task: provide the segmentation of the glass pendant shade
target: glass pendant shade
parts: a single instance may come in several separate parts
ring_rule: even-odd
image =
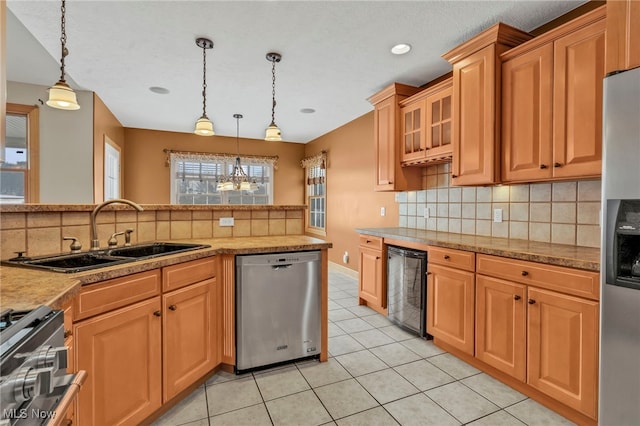
[[[194,133],[201,136],[210,136],[215,135],[213,128],[213,123],[205,116],[200,117],[196,122]]]
[[[64,81],[59,81],[53,86],[49,88],[49,98],[46,103],[48,106],[59,109],[68,110],[76,110],[80,109],[75,92]]]
[[[282,141],[281,134],[281,132],[279,128],[276,124],[272,122],[266,130],[266,134],[265,139],[267,141]]]

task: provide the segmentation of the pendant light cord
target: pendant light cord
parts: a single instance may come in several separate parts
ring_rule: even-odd
[[[65,15],[66,9],[65,0],[62,0],[61,9],[61,35],[60,39],[61,45],[61,68],[60,66],[61,74],[60,81],[65,83],[65,58],[68,54],[68,51],[66,47],[66,40],[67,42],[65,23],[66,25]]]
[[[271,124],[275,126],[275,109],[276,105],[275,94],[275,79],[276,81],[275,72],[275,68],[276,60],[274,57],[272,60],[272,120]]]
[[[207,45],[203,46],[203,88],[202,92],[203,100],[203,117],[207,118],[206,111],[206,90],[207,86],[206,81],[206,46]]]

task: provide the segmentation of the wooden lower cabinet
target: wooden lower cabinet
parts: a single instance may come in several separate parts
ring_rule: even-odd
[[[168,401],[210,371],[220,363],[220,346],[217,342],[220,335],[218,328],[219,323],[216,313],[220,311],[216,304],[220,299],[216,297],[218,286],[215,277],[207,280],[176,290],[162,296],[162,305],[163,341],[162,345],[163,361],[163,402]]]
[[[508,374],[521,381],[526,381],[526,286],[490,277],[480,275],[476,276],[476,358]]]
[[[221,362],[221,347],[222,299],[221,288],[216,278],[218,265],[217,258],[211,257],[135,274],[85,286],[74,302],[73,341],[75,345],[76,369],[87,371],[87,379],[79,394],[77,419],[79,424],[92,426],[135,425],[143,423],[163,405],[210,372]]]
[[[464,271],[429,263],[427,277],[427,332],[435,338],[471,355],[474,355],[474,285],[475,277],[473,272]]]
[[[528,351],[527,383],[570,407],[582,412],[592,418],[596,418],[598,383],[597,379],[598,367],[598,327],[599,303],[542,289],[529,288],[527,297],[528,309],[527,343]]]
[[[104,425],[137,425],[162,405],[161,384],[161,325],[160,296],[148,300],[82,321],[74,325],[74,335],[77,347],[77,368],[88,372],[88,377],[79,395],[78,406],[78,424],[95,426]]]
[[[387,300],[385,278],[385,269],[386,264],[385,251],[382,238],[368,235],[360,235],[359,260],[359,304],[367,306],[386,316],[386,308]]]

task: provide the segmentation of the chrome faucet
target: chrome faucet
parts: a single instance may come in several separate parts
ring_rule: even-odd
[[[142,211],[144,210],[141,206],[136,203],[129,200],[123,199],[112,199],[104,202],[96,206],[92,212],[90,216],[91,234],[91,251],[99,250],[100,246],[97,234],[97,229],[96,218],[98,213],[107,205],[115,203],[124,204],[129,205],[134,208],[138,211]]]

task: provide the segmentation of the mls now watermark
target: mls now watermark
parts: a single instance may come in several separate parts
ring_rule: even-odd
[[[27,418],[36,419],[52,419],[56,416],[56,412],[52,410],[43,410],[35,408],[29,409],[3,409],[2,414],[2,418],[7,419],[29,419]]]

